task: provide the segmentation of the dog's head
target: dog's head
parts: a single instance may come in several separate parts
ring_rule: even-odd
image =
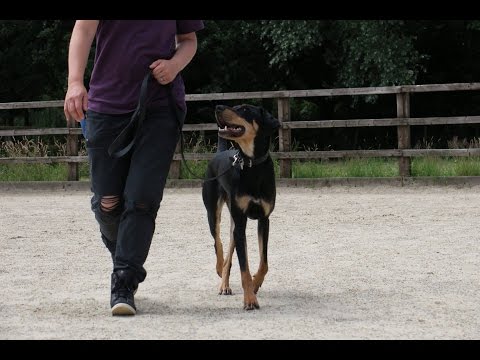
[[[280,125],[279,121],[262,107],[245,104],[236,106],[232,107],[221,105],[217,105],[215,111],[216,119],[219,127],[218,132],[219,136],[228,140],[232,140],[238,144],[246,155],[253,157],[255,147],[260,151],[268,150],[269,138]]]

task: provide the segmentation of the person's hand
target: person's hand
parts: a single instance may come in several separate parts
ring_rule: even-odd
[[[174,61],[170,60],[163,59],[159,59],[150,64],[150,69],[152,69],[153,75],[160,84],[165,85],[173,81],[178,74],[179,70],[177,66]]]
[[[73,119],[79,122],[85,117],[84,113],[87,109],[88,102],[88,98],[87,91],[83,83],[79,82],[76,82],[69,84],[65,98],[64,105],[64,111],[67,121]]]

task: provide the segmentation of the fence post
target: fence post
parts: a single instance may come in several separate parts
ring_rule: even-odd
[[[410,98],[409,93],[396,93],[397,115],[398,118],[410,118]],[[411,144],[410,125],[398,125],[397,128],[398,145],[398,149],[407,149],[411,148]],[[411,176],[411,159],[408,157],[399,157],[399,175],[403,177]]]
[[[169,174],[169,178],[172,179],[179,179],[180,177],[181,160],[173,160],[170,165]],[[180,153],[181,145],[181,138],[177,143],[174,155]]]
[[[278,115],[278,119],[280,123],[279,134],[279,152],[289,152],[291,149],[291,129],[282,129],[282,123],[285,121],[290,121],[291,116],[290,107],[290,103],[289,98],[278,98],[277,101]],[[279,176],[282,178],[292,178],[292,168],[290,159],[279,159],[280,168],[280,172]]]
[[[67,156],[71,157],[78,156],[78,135],[76,134],[69,133],[67,136],[67,142],[66,146]],[[79,181],[79,169],[78,162],[68,162],[68,181]],[[69,129],[76,128],[78,123],[75,120],[71,119],[67,121],[67,126]]]

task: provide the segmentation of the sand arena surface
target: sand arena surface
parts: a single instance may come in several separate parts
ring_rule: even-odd
[[[384,186],[349,187],[342,186],[316,189],[279,187],[276,207],[271,217],[269,252],[269,272],[258,295],[260,310],[247,312],[242,309],[243,298],[236,253],[231,276],[232,296],[218,296],[217,289],[220,279],[216,276],[214,250],[199,189],[166,189],[146,267],[148,274],[135,297],[138,310],[137,316],[128,318],[112,317],[109,308],[111,259],[99,237],[98,228],[90,208],[90,191],[8,191],[0,192],[0,281],[2,285],[0,339],[480,339],[480,187],[426,186],[405,188]],[[258,247],[256,241],[256,222],[249,220],[247,233],[250,267],[254,273],[258,265]],[[224,246],[228,246],[229,219],[225,208],[222,229]]]

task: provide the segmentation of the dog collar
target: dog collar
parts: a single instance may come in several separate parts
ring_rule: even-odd
[[[258,158],[252,158],[245,156],[238,150],[237,151],[234,155],[233,158],[232,167],[237,167],[243,170],[244,166],[250,167],[250,168],[261,163],[265,161],[269,156],[270,155],[268,151],[265,154]]]

